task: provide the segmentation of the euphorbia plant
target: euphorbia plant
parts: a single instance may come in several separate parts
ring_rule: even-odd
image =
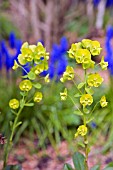
[[[101,70],[106,70],[109,63],[104,61],[104,57],[102,56],[100,63],[97,64],[91,59],[100,54],[102,47],[101,49],[100,44],[98,41],[94,41],[87,39],[83,39],[82,41],[71,45],[71,47],[68,52],[70,58],[71,58],[75,61],[76,67],[77,68],[78,65],[81,65],[82,70],[83,68],[84,73],[83,82],[81,79],[81,75],[77,75],[77,73],[76,69],[74,71],[74,68],[70,66],[67,66],[66,70],[61,78],[61,82],[64,83],[67,81],[72,81],[77,89],[78,89],[78,93],[74,94],[71,97],[67,88],[65,88],[63,92],[60,93],[61,99],[61,100],[65,100],[69,97],[72,102],[73,102],[75,110],[75,114],[78,114],[81,118],[83,123],[77,128],[75,135],[75,139],[78,138],[82,138],[82,145],[84,148],[84,155],[78,152],[75,154],[73,158],[75,167],[77,170],[89,170],[88,163],[88,155],[90,151],[89,143],[88,138],[88,124],[95,118],[94,111],[97,105],[100,104],[102,108],[107,106],[106,96],[102,96],[98,102],[94,105],[93,104],[94,100],[93,96],[96,92],[96,88],[98,88],[102,83],[104,79],[101,76],[97,71],[96,73],[96,66],[99,65]],[[73,169],[70,164],[66,164],[64,167],[65,170],[71,170]],[[80,78],[80,82],[78,83],[77,84],[75,80],[76,76]],[[75,102],[75,98],[78,98],[79,104]]]
[[[13,141],[14,135],[18,126],[19,126],[23,123],[20,121],[19,122],[19,117],[22,111],[26,106],[28,107],[33,106],[35,102],[39,102],[42,100],[43,96],[42,92],[39,89],[41,88],[41,84],[39,82],[40,78],[41,80],[42,78],[40,75],[40,73],[48,69],[48,65],[49,53],[46,52],[46,50],[42,44],[39,41],[37,45],[30,45],[26,42],[22,45],[21,50],[21,54],[19,54],[17,62],[15,59],[13,69],[15,70],[19,68],[23,69],[26,74],[22,77],[22,81],[19,83],[20,95],[21,96],[20,100],[15,98],[14,98],[9,101],[9,105],[15,117],[14,119],[15,120],[10,122],[11,130],[11,132],[8,139],[7,138],[7,143],[4,150],[4,162],[3,169],[7,169],[7,162],[8,156],[13,144]],[[49,81],[48,75],[44,78],[46,83],[47,82]],[[29,72],[26,71],[28,66],[30,70]]]

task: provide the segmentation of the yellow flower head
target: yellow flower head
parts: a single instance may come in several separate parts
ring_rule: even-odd
[[[76,133],[75,134],[75,139],[78,135],[85,136],[86,135],[88,130],[86,126],[84,125],[80,125],[82,126],[79,126]]]
[[[101,107],[106,107],[108,103],[107,101],[106,103],[106,97],[104,96],[102,96],[100,102]]]
[[[89,74],[87,81],[88,85],[92,87],[92,86],[97,87],[101,85],[103,81],[103,78],[97,73],[93,73],[95,74]]]
[[[68,67],[67,65],[66,70],[63,74],[63,76],[60,80],[62,81],[60,82],[63,82],[67,80],[72,80],[74,77],[74,71],[73,67],[69,66]]]
[[[104,61],[104,57],[103,55],[100,63],[99,63],[102,69],[103,70],[107,70],[108,64],[109,63]]]
[[[91,105],[93,102],[93,97],[89,94],[83,94],[80,99],[80,103],[84,106]]]
[[[9,105],[11,109],[15,109],[19,108],[19,101],[16,99],[12,99],[9,101]]]
[[[49,59],[49,53],[47,53],[45,48],[44,47],[41,42],[38,42],[36,47],[35,50],[34,60],[36,61],[41,59],[42,57],[47,60]]]
[[[34,99],[33,97],[34,101],[35,102],[40,102],[41,101],[43,96],[41,92],[36,92],[34,95]]]
[[[76,51],[76,55],[75,58],[77,63],[83,63],[87,62],[91,60],[91,55],[89,51],[90,50],[84,49],[79,49]]]
[[[16,70],[19,66],[16,60],[14,60],[14,66],[11,68],[14,70]]]
[[[83,39],[82,42],[82,46],[87,49],[90,50],[91,44],[91,40],[89,39]]]
[[[47,74],[44,79],[46,83],[49,83],[50,81],[49,74]]]
[[[90,51],[93,56],[101,54],[100,53],[102,48],[100,48],[100,43],[97,41],[91,41],[91,44]]]
[[[75,58],[75,54],[76,50],[82,48],[81,43],[82,42],[80,42],[72,44],[70,50],[68,51],[70,59],[71,58]]]
[[[60,95],[62,101],[63,99],[63,101],[67,99],[67,89],[65,87],[64,92],[61,92]]]
[[[32,89],[32,84],[30,80],[22,80],[24,81],[20,82],[19,86],[20,90],[28,92],[29,91]]]

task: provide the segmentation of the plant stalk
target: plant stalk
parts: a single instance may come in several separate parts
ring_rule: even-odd
[[[5,169],[7,165],[7,161],[10,150],[12,146],[12,143],[14,135],[17,125],[19,117],[20,114],[24,106],[20,108],[18,112],[14,121],[14,123],[12,127],[12,131],[11,132],[10,137],[6,145],[4,153],[4,157],[3,170],[5,170]]]

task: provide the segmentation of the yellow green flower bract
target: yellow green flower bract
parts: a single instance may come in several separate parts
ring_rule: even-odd
[[[97,87],[101,85],[103,81],[103,78],[98,74],[100,73],[91,73],[93,74],[89,74],[88,77],[87,81],[88,85],[92,87],[92,86]]]
[[[18,109],[19,107],[19,101],[16,99],[12,99],[9,101],[9,105],[11,109]]]
[[[33,98],[34,102],[40,102],[41,101],[43,96],[41,92],[37,92],[35,93]]]
[[[24,80],[20,82],[19,86],[20,90],[28,92],[29,91],[32,89],[32,84],[30,80]]]
[[[104,56],[102,56],[101,61],[100,63],[99,63],[102,69],[103,70],[107,70],[108,64],[109,63],[104,61]]]
[[[108,103],[107,101],[106,103],[106,97],[104,96],[102,96],[100,102],[101,107],[106,107]]]
[[[65,88],[63,93],[62,91],[60,94],[61,100],[66,100],[67,98],[67,88]]]
[[[86,135],[88,130],[86,126],[84,125],[80,125],[78,128],[76,133],[75,134],[75,138],[79,136],[77,135],[85,136]]]
[[[14,60],[14,66],[11,68],[14,70],[16,70],[19,66],[16,60]]]
[[[83,94],[80,98],[80,103],[84,106],[91,105],[93,102],[93,97],[89,94]]]
[[[67,65],[66,70],[63,74],[63,76],[60,80],[61,82],[65,82],[67,80],[72,80],[74,77],[74,71],[73,67],[69,66],[68,67]]]

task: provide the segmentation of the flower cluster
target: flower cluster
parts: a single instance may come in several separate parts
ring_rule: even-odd
[[[82,126],[79,126],[76,133],[75,134],[75,138],[79,136],[77,135],[85,136],[87,133],[87,127],[84,125],[80,125]]]
[[[26,75],[22,77],[26,79],[24,80],[23,80],[19,83],[19,87],[21,91],[21,93],[20,93],[23,97],[23,98],[20,102],[16,99],[11,99],[9,102],[9,104],[10,108],[14,109],[18,109],[19,107],[19,106],[23,108],[25,106],[33,106],[33,103],[26,102],[24,99],[24,97],[26,97],[29,91],[31,91],[33,87],[36,89],[33,97],[33,101],[35,102],[39,102],[41,101],[43,96],[41,92],[36,90],[41,88],[41,84],[37,83],[36,82],[37,76],[40,77],[40,73],[48,69],[48,65],[49,53],[47,53],[45,48],[44,47],[41,42],[38,42],[37,45],[29,45],[26,41],[22,46],[20,52],[21,50],[21,54],[18,55],[18,61],[15,60],[14,62],[14,66],[12,68],[15,70],[20,67],[21,68],[25,70],[26,74]],[[28,72],[22,67],[26,65],[27,64],[28,64],[30,69],[29,72]],[[47,76],[45,77],[46,81],[48,82]]]
[[[88,39],[83,39],[85,40],[81,40],[83,41],[78,43],[72,44],[71,49],[67,52],[69,53],[69,57],[75,59],[78,64],[82,64],[83,69],[93,68],[95,63],[91,58],[91,54],[93,56],[99,55],[101,51],[100,43],[97,41],[92,41]]]
[[[73,97],[78,97],[80,104],[82,107],[82,109],[77,107],[73,98],[68,93],[67,88],[65,88],[64,92],[61,92],[60,94],[61,100],[66,100],[68,96],[70,96],[69,97],[75,105],[76,108],[79,112],[79,116],[80,114],[83,118],[84,125],[79,126],[75,135],[76,138],[78,135],[85,136],[87,133],[87,123],[88,123],[92,120],[94,116],[92,114],[96,106],[100,103],[101,107],[106,107],[108,102],[106,102],[106,97],[104,96],[102,96],[99,102],[98,101],[92,110],[88,107],[92,105],[94,100],[93,97],[94,92],[94,88],[97,88],[102,85],[103,79],[99,73],[94,71],[96,65],[98,65],[91,59],[94,57],[100,55],[101,50],[100,43],[97,41],[95,41],[87,39],[83,39],[82,41],[71,45],[71,47],[68,52],[70,58],[74,59],[76,63],[76,65],[81,65],[84,72],[85,73],[84,80],[85,81],[81,82],[77,85],[75,81],[75,71],[77,76],[77,72],[73,67],[69,66],[66,67],[66,70],[60,80],[63,83],[69,80],[73,80],[72,81],[78,90],[78,93],[73,95],[75,96]],[[101,68],[102,70],[106,70],[108,65],[108,62],[104,61],[104,57],[103,55],[99,64],[98,64]],[[91,69],[88,71],[86,70]]]

